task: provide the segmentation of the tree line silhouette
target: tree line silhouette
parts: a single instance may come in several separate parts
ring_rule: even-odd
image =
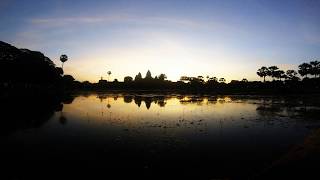
[[[25,91],[29,89],[31,91],[38,89],[42,91],[45,89],[49,91],[52,90],[73,88],[75,84],[75,79],[70,75],[65,75],[63,69],[63,63],[67,61],[68,59],[67,55],[61,55],[60,59],[62,63],[62,67],[57,67],[50,59],[40,52],[36,51],[32,51],[27,49],[19,49],[4,42],[0,41],[0,91],[6,89],[11,91],[20,89]]]
[[[263,78],[264,79],[263,81],[265,82],[265,78],[269,76],[273,78],[273,80],[278,79],[281,81],[283,79],[293,81],[298,81],[301,79],[297,76],[299,72],[299,74],[303,77],[308,79],[308,75],[313,75],[315,79],[316,78],[319,77],[320,71],[320,62],[318,61],[312,61],[309,63],[303,63],[298,66],[298,72],[294,70],[287,70],[286,72],[282,70],[280,70],[277,66],[273,66],[267,67],[263,66],[257,71],[257,75]]]
[[[101,79],[96,83],[92,83],[88,81],[81,82],[77,81],[70,75],[65,75],[63,70],[63,64],[68,60],[68,56],[64,54],[59,57],[62,63],[62,67],[57,67],[50,59],[40,52],[23,49],[19,49],[8,44],[0,41],[0,91],[8,91],[20,90],[33,92],[42,91],[47,91],[86,90],[102,91],[109,90],[134,91],[151,91],[174,92],[186,93],[190,92],[194,93],[285,93],[289,92],[296,93],[318,93],[320,90],[320,61],[312,61],[308,63],[303,63],[298,66],[298,71],[294,70],[289,70],[285,71],[280,69],[276,66],[272,66],[268,67],[264,66],[257,70],[257,75],[263,79],[263,82],[259,81],[248,81],[245,77],[241,80],[231,80],[228,84],[224,77],[199,76],[193,77],[187,76],[183,76],[176,82],[168,81],[166,74],[162,73],[153,77],[149,69],[144,77],[140,72],[134,77],[129,76],[125,76],[121,82],[116,79],[110,81],[111,70],[107,72],[108,76],[108,80]],[[273,79],[271,81],[266,81],[267,76]]]
[[[260,93],[318,93],[320,90],[320,82],[319,73],[320,65],[319,61],[312,61],[309,63],[303,63],[298,66],[298,71],[290,69],[286,71],[280,69],[276,66],[272,66],[268,67],[264,66],[257,70],[257,75],[263,79],[263,82],[259,81],[248,81],[245,77],[241,80],[232,80],[228,83],[226,83],[226,79],[222,77],[220,78],[208,76],[198,76],[194,77],[186,76],[181,76],[180,81],[174,82],[167,80],[167,76],[163,73],[153,78],[149,69],[144,78],[140,72],[133,78],[129,76],[124,77],[123,82],[119,82],[116,78],[113,82],[101,80],[97,83],[84,82],[82,88],[86,89],[105,90],[146,90],[144,91],[152,90],[156,90],[168,92],[176,91],[184,93],[192,92],[207,93],[251,93],[255,94]],[[266,81],[267,76],[268,77],[272,78],[272,81]],[[313,78],[309,78],[308,75],[313,75]]]

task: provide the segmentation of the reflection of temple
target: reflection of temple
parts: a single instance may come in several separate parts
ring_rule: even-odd
[[[215,96],[210,97],[200,96],[183,96],[183,95],[167,97],[163,95],[156,96],[136,95],[127,95],[123,97],[125,103],[132,103],[132,100],[139,108],[141,105],[143,101],[145,104],[147,109],[150,109],[152,103],[154,103],[161,107],[165,107],[166,103],[166,99],[170,98],[174,98],[178,99],[181,104],[196,104],[200,105],[207,100],[207,103],[214,104],[218,102],[220,103],[224,103],[226,99],[227,98],[219,98]]]
[[[142,100],[145,104],[147,109],[150,109],[152,102],[159,105],[160,107],[164,107],[166,103],[165,101],[165,97],[163,96],[124,96],[124,102],[127,103],[131,103],[134,99],[134,103],[139,107],[141,106],[142,102]]]
[[[152,101],[153,103],[153,98],[151,97],[136,96],[134,98],[135,105],[136,104],[140,107],[143,100],[145,102],[146,106],[146,107],[148,110],[151,106]]]
[[[134,96],[134,100],[135,104],[139,105],[137,106],[140,107],[141,105],[142,98],[140,96],[136,96],[135,98]]]
[[[151,105],[152,99],[153,98],[148,97],[144,99],[147,109],[149,109]]]

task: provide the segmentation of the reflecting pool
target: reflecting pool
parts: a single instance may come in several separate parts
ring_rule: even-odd
[[[254,177],[287,154],[291,149],[304,142],[307,136],[320,127],[319,115],[320,109],[319,100],[312,98],[301,97],[241,96],[205,96],[185,95],[127,94],[87,93],[70,96],[66,100],[55,102],[55,105],[45,102],[36,103],[32,100],[17,101],[2,109],[2,121],[13,121],[17,123],[4,123],[11,130],[1,134],[1,156],[6,166],[5,170],[13,177],[34,177],[34,172],[29,169],[39,169],[45,173],[71,172],[75,169],[77,174],[84,172],[94,172],[109,176],[119,170],[125,173],[116,175],[121,176],[127,172],[139,174],[159,174],[163,175],[173,173],[188,176],[212,178],[241,178]]]

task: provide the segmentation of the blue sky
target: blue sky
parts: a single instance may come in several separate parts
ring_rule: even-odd
[[[239,1],[223,0],[219,1],[211,0],[163,0],[159,1],[151,0],[77,1],[48,0],[44,1],[36,0],[1,0],[0,5],[0,40],[10,43],[15,46],[40,51],[49,57],[60,67],[61,63],[57,60],[62,53],[68,54],[70,60],[64,65],[66,73],[71,74],[78,80],[88,80],[95,82],[102,76],[106,78],[108,69],[112,71],[112,77],[122,80],[125,75],[133,76],[139,72],[145,74],[149,68],[154,75],[162,73],[167,74],[168,78],[175,81],[182,75],[197,76],[197,75],[223,77],[229,80],[246,78],[250,80],[260,80],[256,75],[256,70],[263,65],[267,66],[276,65],[284,69],[295,69],[299,63],[320,58],[320,1],[314,0],[299,1],[295,0],[286,1],[276,0],[247,0]]]

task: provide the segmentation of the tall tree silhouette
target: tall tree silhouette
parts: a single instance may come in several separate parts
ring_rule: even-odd
[[[301,76],[305,76],[308,77],[308,74],[312,73],[311,72],[311,68],[313,67],[309,64],[307,63],[303,63],[298,66],[299,70],[298,71]]]
[[[60,57],[60,61],[62,62],[62,70],[64,65],[64,64],[67,60],[68,62],[68,56],[64,54],[63,53]]]
[[[287,79],[292,80],[294,81],[299,80],[299,76],[298,78],[297,75],[298,73],[294,70],[288,70],[287,69],[286,74]]]
[[[270,75],[273,79],[273,81],[276,77],[277,79],[278,74],[277,70],[280,69],[276,66],[271,66],[267,69],[269,69],[268,74],[269,77]]]
[[[125,76],[127,77],[124,77],[124,82],[126,83],[134,81],[133,80],[133,78],[129,76]]]
[[[284,71],[282,70],[278,70],[273,73],[275,73],[275,77],[281,81],[283,77],[285,80],[286,76],[286,75]]]
[[[109,71],[107,72],[108,76],[108,81],[110,81],[110,75],[112,74],[111,71]]]
[[[259,69],[258,68],[257,74],[258,76],[263,77],[264,80],[262,81],[265,82],[265,77],[269,75],[269,69],[267,67],[263,66]]]
[[[163,81],[167,79],[167,76],[164,74],[160,74],[158,78],[159,80]]]
[[[311,61],[310,63],[311,67],[311,71],[310,74],[313,75],[314,75],[315,79],[320,73],[320,62],[318,61]]]

